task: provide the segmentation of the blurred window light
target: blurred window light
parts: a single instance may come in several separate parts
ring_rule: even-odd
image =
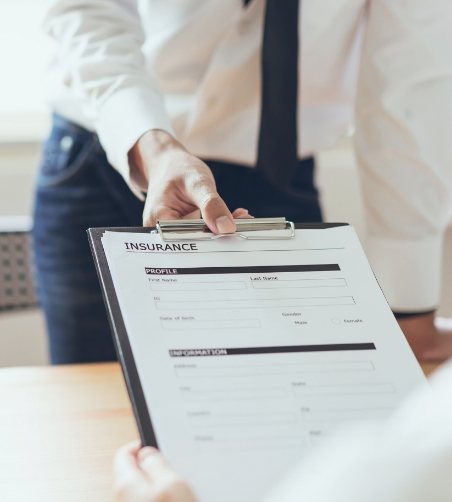
[[[2,65],[0,84],[0,143],[37,141],[42,138],[46,131],[49,111],[46,102],[44,78],[46,68],[52,53],[52,41],[44,35],[42,28],[42,21],[50,0],[0,0],[0,60]]]

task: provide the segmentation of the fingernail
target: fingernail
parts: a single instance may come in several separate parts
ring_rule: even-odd
[[[158,450],[152,447],[144,447],[139,451],[138,455],[140,462],[144,461],[147,458],[156,455],[158,452]]]
[[[220,217],[216,219],[216,223],[217,231],[220,233],[233,233],[235,230],[235,225],[233,221],[229,218],[226,216],[220,216]]]

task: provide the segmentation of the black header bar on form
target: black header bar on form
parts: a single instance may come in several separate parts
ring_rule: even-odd
[[[145,270],[147,275],[184,275],[221,274],[250,273],[256,273],[307,272],[339,271],[340,268],[338,264],[311,264],[309,265],[297,265],[263,266],[222,267],[179,268],[172,268],[170,269],[154,267],[146,267]]]

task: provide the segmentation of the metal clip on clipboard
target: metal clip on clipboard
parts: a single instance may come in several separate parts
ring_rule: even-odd
[[[283,217],[271,218],[237,219],[235,221],[237,231],[233,234],[212,234],[203,219],[179,220],[160,220],[157,222],[156,229],[162,240],[166,242],[172,242],[184,240],[207,241],[229,236],[235,236],[249,240],[282,240],[293,239],[295,235],[295,226],[293,222],[287,220]],[[266,235],[248,235],[244,233],[267,231]],[[281,235],[270,235],[274,231],[286,231]],[[194,236],[192,234],[201,234]]]

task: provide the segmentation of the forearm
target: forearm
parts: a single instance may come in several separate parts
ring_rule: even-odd
[[[57,41],[57,58],[61,63],[69,89],[73,97],[77,97],[79,104],[95,121],[96,132],[111,164],[120,171],[126,180],[130,182],[129,175],[128,152],[145,132],[154,129],[160,129],[173,132],[165,108],[163,98],[156,83],[146,71],[142,47],[145,39],[135,1],[129,0],[52,0],[44,25],[45,31]]]

